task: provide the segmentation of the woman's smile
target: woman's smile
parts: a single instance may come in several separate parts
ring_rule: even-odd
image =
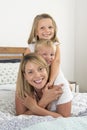
[[[46,69],[47,68],[42,67],[39,65],[33,62],[28,62],[25,67],[25,74],[24,75],[27,81],[28,82],[33,86],[35,87],[33,88],[42,89],[45,85],[47,81],[48,77],[48,75]]]
[[[34,82],[38,84],[42,83],[43,77],[42,79],[34,80]]]

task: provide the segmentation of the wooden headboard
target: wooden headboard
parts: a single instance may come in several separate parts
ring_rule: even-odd
[[[25,52],[26,48],[22,47],[0,47],[0,59],[21,59]]]

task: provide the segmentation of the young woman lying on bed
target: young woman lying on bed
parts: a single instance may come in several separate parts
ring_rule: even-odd
[[[32,53],[23,57],[19,70],[18,78],[17,82],[16,97],[15,99],[16,103],[16,114],[18,115],[23,114],[34,115],[45,116],[49,115],[55,117],[67,117],[71,115],[71,99],[65,103],[61,104],[58,104],[58,101],[60,97],[61,97],[63,93],[62,88],[62,84],[59,85],[51,88],[46,87],[46,84],[48,80],[49,74],[49,68],[45,60],[41,57],[40,56],[33,53]],[[51,104],[54,100],[55,102],[54,106]],[[51,108],[54,108],[52,111]]]

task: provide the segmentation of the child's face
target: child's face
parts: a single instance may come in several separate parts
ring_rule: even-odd
[[[49,18],[44,18],[39,21],[36,34],[39,38],[40,39],[48,39],[49,40],[53,38],[54,34],[54,27],[52,23],[52,20]]]
[[[55,48],[45,46],[41,46],[43,47],[40,47],[40,50],[39,48],[37,53],[43,57],[46,61],[49,66],[51,65],[55,57],[55,52],[57,51],[53,49]]]
[[[41,65],[31,62],[28,61],[28,62],[25,67],[25,71],[24,76],[28,83],[32,85],[36,90],[38,90],[42,89],[45,85],[48,79],[48,72],[47,74],[46,68],[42,67]]]

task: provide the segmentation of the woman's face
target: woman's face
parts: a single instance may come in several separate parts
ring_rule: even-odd
[[[36,90],[38,90],[42,89],[45,85],[48,79],[48,74],[46,70],[47,69],[38,64],[31,62],[28,61],[25,67],[25,73],[24,74],[25,78],[29,84],[33,86]]]
[[[52,39],[54,35],[54,27],[51,19],[49,18],[44,18],[42,19],[38,22],[38,23],[36,35],[40,38],[38,39]]]

